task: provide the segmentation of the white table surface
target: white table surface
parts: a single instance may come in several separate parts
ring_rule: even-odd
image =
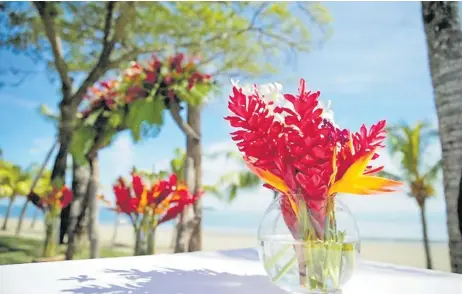
[[[256,249],[243,249],[218,252],[203,252],[184,254],[98,259],[0,266],[0,294],[29,294],[80,293],[84,294],[121,293],[188,294],[288,294],[270,283],[264,274]],[[462,294],[462,275],[453,274],[372,262],[362,262],[354,276],[344,289],[344,294],[428,294],[432,293],[443,294]]]

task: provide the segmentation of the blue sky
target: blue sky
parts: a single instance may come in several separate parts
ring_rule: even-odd
[[[341,126],[357,130],[362,123],[369,125],[385,118],[392,124],[403,121],[411,123],[425,119],[437,125],[426,52],[426,46],[421,19],[419,2],[389,2],[365,3],[327,2],[327,6],[333,17],[333,35],[327,42],[315,48],[311,53],[298,54],[297,63],[280,67],[280,73],[267,80],[243,81],[252,83],[274,81],[281,82],[287,92],[295,91],[300,77],[304,77],[311,88],[321,91],[322,100],[332,100],[336,121]],[[41,162],[56,135],[54,126],[40,117],[37,108],[42,102],[55,108],[60,98],[59,87],[46,76],[42,64],[34,64],[25,57],[16,56],[4,51],[0,51],[1,64],[36,70],[40,73],[31,75],[19,87],[3,87],[0,91],[0,144],[6,158],[25,166],[33,162]],[[117,176],[128,173],[132,166],[147,169],[164,167],[171,156],[173,148],[184,146],[185,139],[167,115],[166,122],[159,136],[134,145],[128,134],[121,134],[112,146],[101,152],[101,175],[103,191],[111,198],[110,186]],[[231,83],[223,85],[222,95],[205,106],[202,122],[205,152],[234,148],[229,139],[229,128],[223,118],[227,113],[226,102]],[[375,211],[382,213],[417,211],[413,201],[401,193],[391,196],[379,196],[375,199],[356,198],[346,199],[354,212]],[[270,201],[270,193],[261,188],[241,193],[238,200],[231,206],[226,206],[211,197],[206,198],[205,202],[218,208],[261,213]],[[211,183],[224,171],[240,167],[219,158],[215,163],[205,159],[204,166],[205,181]],[[443,195],[439,194],[436,199],[431,200],[428,206],[431,211],[442,212],[444,208]],[[399,159],[387,156],[385,152],[381,160],[389,169],[398,172]],[[439,146],[435,143],[427,151],[428,163],[436,160],[440,154]],[[11,75],[1,79],[12,80]]]

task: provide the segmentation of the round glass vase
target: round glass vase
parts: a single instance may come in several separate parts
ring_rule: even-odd
[[[360,248],[360,239],[356,221],[347,207],[336,198],[332,198],[321,208],[312,203],[308,204],[300,195],[281,195],[272,202],[264,214],[259,227],[258,234],[260,257],[268,276],[274,284],[290,293],[310,293],[337,294],[342,293],[341,289],[351,277],[358,261]]]

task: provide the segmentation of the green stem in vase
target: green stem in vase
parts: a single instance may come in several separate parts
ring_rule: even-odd
[[[264,263],[264,267],[268,270],[274,267],[280,258],[282,258],[286,252],[286,251],[292,247],[292,244],[287,244],[282,248],[274,255]]]
[[[280,277],[281,279],[293,265],[297,259],[297,255],[295,254],[290,260],[290,261],[286,263],[278,274],[274,279],[273,277],[273,282],[275,282],[279,281]]]

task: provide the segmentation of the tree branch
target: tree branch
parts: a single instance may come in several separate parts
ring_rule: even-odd
[[[109,39],[112,22],[113,12],[115,5],[116,4],[112,1],[109,1],[106,5],[107,12],[106,13],[104,29],[103,46],[107,46]]]
[[[87,91],[89,87],[93,85],[109,68],[109,59],[116,43],[122,39],[127,20],[130,13],[129,12],[133,7],[133,2],[124,2],[125,6],[120,8],[120,14],[116,21],[113,35],[111,39],[108,38],[111,32],[112,22],[112,17],[115,3],[109,2],[107,5],[107,10],[105,19],[105,23],[103,43],[103,48],[97,63],[93,68],[76,92],[73,96],[73,102],[74,106],[79,105]]]
[[[176,101],[172,100],[170,104],[170,105],[169,109],[172,117],[178,126],[182,131],[185,135],[189,136],[196,140],[200,140],[200,136],[196,133],[188,123],[184,122],[181,116],[180,115],[180,107],[178,103]]]
[[[39,14],[45,29],[46,34],[51,46],[54,59],[54,63],[59,74],[62,84],[62,90],[64,99],[69,99],[72,87],[72,81],[69,75],[68,68],[63,55],[62,43],[61,38],[59,33],[56,29],[56,24],[54,20],[55,16],[55,12],[52,12],[50,8],[52,4],[43,1],[35,2],[34,3]]]

